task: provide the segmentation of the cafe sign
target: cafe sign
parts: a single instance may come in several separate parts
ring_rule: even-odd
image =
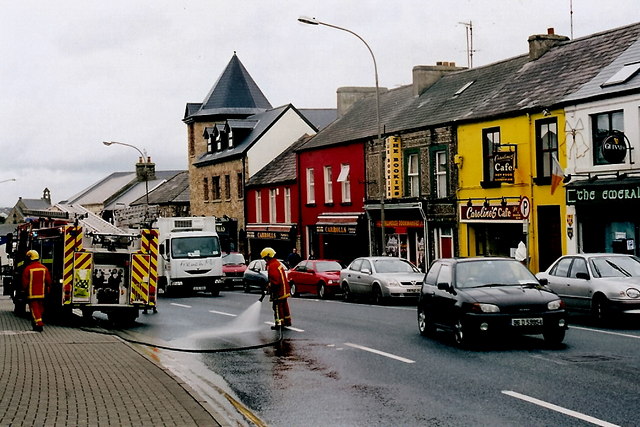
[[[494,174],[493,181],[495,182],[514,183],[515,165],[515,152],[496,152],[493,157],[494,159]]]
[[[500,205],[493,206],[477,205],[469,206],[466,204],[460,204],[460,222],[521,222],[525,217],[523,216],[519,205]]]

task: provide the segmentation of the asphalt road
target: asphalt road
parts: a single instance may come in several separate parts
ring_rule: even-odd
[[[228,401],[256,416],[254,423],[275,426],[412,426],[509,425],[528,426],[635,425],[639,424],[637,404],[640,387],[640,320],[629,326],[604,329],[591,325],[587,319],[575,318],[561,348],[549,348],[540,337],[519,337],[469,350],[456,348],[448,335],[441,333],[434,339],[423,338],[418,334],[415,308],[411,305],[375,306],[305,297],[290,299],[294,325],[278,344],[279,335],[267,326],[273,316],[267,300],[258,307],[255,303],[260,295],[234,291],[222,293],[220,297],[160,298],[159,314],[143,315],[131,333],[175,348],[200,349],[205,353],[167,352],[175,368],[194,382],[193,387],[199,391],[224,392]]]

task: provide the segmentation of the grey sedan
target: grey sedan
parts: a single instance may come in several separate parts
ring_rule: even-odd
[[[563,255],[545,271],[536,275],[539,279],[546,280],[549,287],[564,300],[568,309],[589,312],[597,319],[601,321],[615,314],[640,314],[640,259],[634,255],[602,253]]]
[[[376,257],[363,257],[355,259],[347,268],[340,270],[340,282],[344,300],[348,300],[355,296],[361,296],[370,297],[373,303],[380,304],[391,299],[412,297],[417,298],[419,294],[424,274],[406,259],[382,256]]]

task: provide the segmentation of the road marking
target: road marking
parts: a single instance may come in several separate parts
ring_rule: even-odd
[[[562,413],[599,426],[618,427],[618,425],[607,422],[581,413],[558,406],[532,397],[515,392],[506,390],[503,390],[502,393],[543,407],[554,411]]]
[[[192,306],[188,305],[181,304],[177,303],[170,303],[170,305],[186,308],[192,308]]]
[[[410,364],[416,361],[409,359],[389,353],[388,353],[382,351],[367,347],[351,343],[345,343],[345,345],[366,351],[383,356]]]
[[[297,328],[290,326],[285,326],[285,329],[294,331],[299,332],[304,332],[304,330],[302,329]],[[275,323],[273,322],[263,322],[266,324],[271,326],[275,326]]]
[[[581,327],[577,327],[572,325],[570,329],[576,329],[588,331],[596,332],[624,337],[638,339],[640,339],[640,336],[615,332],[601,330],[589,328]]]
[[[209,310],[210,313],[218,314],[233,317],[238,317],[236,316],[238,315],[234,314],[223,312],[213,310]]]

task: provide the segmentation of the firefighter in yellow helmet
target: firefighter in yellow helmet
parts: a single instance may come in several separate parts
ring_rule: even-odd
[[[39,260],[40,258],[38,252],[34,250],[29,250],[26,254],[28,264],[23,271],[22,276],[22,286],[27,298],[33,320],[33,329],[40,332],[43,330],[44,322],[43,324],[44,304],[45,296],[48,292],[52,282],[51,276],[48,270]]]
[[[290,289],[286,274],[285,269],[281,262],[275,258],[276,253],[274,249],[270,247],[266,247],[261,251],[260,255],[266,262],[266,269],[268,276],[268,281],[266,291],[269,293],[274,313],[275,325],[271,328],[279,330],[286,326],[291,326],[291,316],[288,304],[288,299],[290,296]]]

